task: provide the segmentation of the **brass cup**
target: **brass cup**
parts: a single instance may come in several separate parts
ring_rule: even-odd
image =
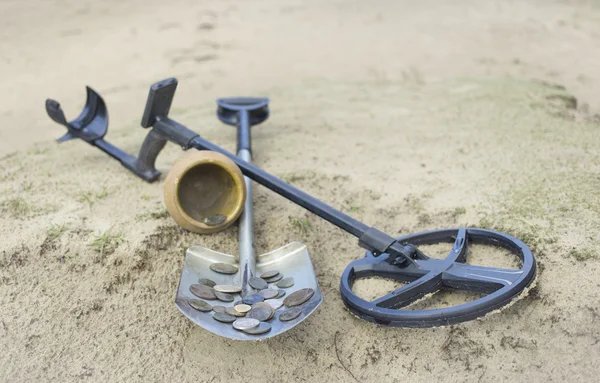
[[[167,209],[172,218],[182,227],[190,231],[203,234],[214,233],[225,229],[235,222],[242,212],[246,197],[245,181],[242,172],[234,162],[224,155],[216,152],[208,151],[194,151],[176,162],[166,177],[164,188],[164,195]],[[206,225],[206,220],[216,215],[225,215],[224,221],[218,224]]]

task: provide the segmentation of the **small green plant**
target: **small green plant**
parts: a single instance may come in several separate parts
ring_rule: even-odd
[[[569,256],[573,257],[576,261],[582,262],[598,258],[598,254],[593,250],[589,248],[574,248],[569,251]]]
[[[23,216],[31,211],[31,207],[22,197],[18,197],[6,201],[2,203],[2,207],[9,212],[10,216],[17,217]]]
[[[289,219],[292,226],[293,227],[297,230],[304,234],[309,233],[307,232],[312,231],[312,225],[309,219],[308,218],[304,218],[300,219],[290,217]]]
[[[96,199],[104,199],[107,195],[108,197],[108,192],[106,186],[101,192],[96,194]]]
[[[91,206],[97,201],[105,198],[109,195],[108,194],[107,188],[103,188],[101,192],[99,193],[95,193],[90,191],[82,193],[80,197],[80,201],[82,202],[86,202]]]
[[[408,208],[412,211],[416,213],[421,213],[424,209],[424,207],[422,199],[416,196],[412,195],[408,195],[408,196],[404,198],[404,200]]]
[[[91,206],[94,204],[93,197],[90,193],[86,192],[87,193],[83,193],[80,197],[80,201],[82,202],[86,202]]]
[[[457,207],[451,212],[451,216],[455,221],[458,217],[458,216],[466,214],[466,208],[462,207]]]
[[[154,212],[150,212],[149,214],[151,219],[160,219],[165,218],[169,216],[168,210],[165,208],[163,208],[159,210]]]
[[[44,154],[48,153],[49,149],[47,148],[43,149],[37,149],[30,152],[30,153],[35,155]]]
[[[56,239],[62,235],[62,233],[64,233],[66,229],[66,224],[59,225],[51,224],[50,228],[47,231],[47,237],[49,241],[52,241]]]
[[[362,211],[362,207],[354,205],[351,205],[349,208],[350,212],[357,213],[361,212]]]
[[[25,183],[23,186],[24,191],[28,191],[32,189],[33,183],[31,182],[27,182],[29,183]]]
[[[64,260],[69,260],[73,258],[75,255],[71,253],[65,253],[65,254],[57,258],[60,263],[64,263],[66,261]]]
[[[418,221],[419,225],[428,225],[432,223],[432,219],[429,214],[420,214],[418,217]]]
[[[141,199],[142,197],[142,199],[147,201],[151,199],[151,196],[147,194],[142,194]]]
[[[115,251],[117,247],[125,241],[124,234],[120,232],[115,234],[113,234],[108,231],[101,234],[94,239],[88,246],[94,250],[102,255],[107,255],[111,254]]]

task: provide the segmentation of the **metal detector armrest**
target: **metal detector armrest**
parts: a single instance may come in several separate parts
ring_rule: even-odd
[[[46,100],[46,111],[53,120],[67,128],[67,133],[56,141],[63,142],[73,139],[79,138],[103,151],[120,162],[123,166],[139,177],[148,182],[152,182],[158,179],[161,173],[154,167],[157,157],[168,141],[179,144],[184,149],[188,149],[192,140],[198,135],[177,122],[171,120],[167,117],[177,85],[176,79],[171,78],[154,84],[151,88],[142,121],[143,128],[152,127],[141,146],[138,158],[129,154],[103,139],[108,129],[108,112],[104,101],[100,95],[90,87],[86,87],[87,95],[86,103],[82,112],[75,120],[67,122],[59,103],[50,99]]]

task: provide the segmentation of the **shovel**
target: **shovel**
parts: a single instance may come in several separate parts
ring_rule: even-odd
[[[296,326],[315,310],[322,301],[322,297],[307,248],[303,243],[293,242],[273,251],[256,257],[253,242],[253,220],[252,181],[244,176],[246,187],[246,198],[244,208],[239,220],[239,257],[222,253],[200,246],[193,246],[187,249],[176,298],[176,305],[183,314],[198,325],[218,335],[237,340],[254,340],[268,338],[282,333]],[[190,291],[190,286],[198,283],[200,278],[208,278],[220,285],[233,285],[242,287],[242,297],[253,289],[249,284],[249,279],[275,269],[285,277],[292,277],[295,285],[287,290],[287,294],[303,288],[313,289],[315,293],[309,301],[300,306],[302,312],[297,318],[290,321],[281,321],[277,318],[284,308],[277,310],[273,318],[267,322],[271,325],[271,331],[261,335],[250,335],[235,329],[230,325],[224,324],[213,319],[213,313],[197,311],[189,305],[189,301],[196,298]],[[269,117],[268,99],[260,98],[224,98],[217,101],[218,107],[217,114],[220,120],[226,124],[237,126],[237,156],[247,162],[251,162],[251,151],[250,126],[259,124]],[[238,272],[232,275],[219,274],[209,269],[212,263],[224,263],[238,266]],[[233,307],[233,303],[213,303]]]

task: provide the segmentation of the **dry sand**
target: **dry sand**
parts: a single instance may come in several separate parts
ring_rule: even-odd
[[[0,380],[8,382],[56,381],[315,382],[397,382],[598,381],[600,350],[599,244],[600,222],[600,89],[600,6],[597,2],[561,1],[532,2],[283,1],[5,1],[0,2],[0,77],[2,81],[0,147]],[[161,183],[144,184],[96,149],[76,140],[59,145],[51,141],[64,132],[44,114],[45,97],[60,99],[69,118],[75,117],[84,103],[84,85],[91,85],[105,97],[111,118],[108,140],[135,154],[145,135],[139,124],[149,84],[172,75],[181,81],[171,115],[228,149],[234,149],[235,131],[218,123],[214,115],[214,98],[242,94],[272,97],[272,118],[254,131],[255,163],[391,235],[466,225],[498,229],[520,237],[535,250],[540,269],[537,286],[522,300],[502,312],[474,322],[438,329],[386,329],[358,320],[346,311],[338,293],[339,278],[347,263],[362,256],[355,239],[259,186],[255,188],[257,251],[262,253],[296,239],[308,244],[325,301],[315,314],[286,334],[256,344],[227,341],[194,326],[176,310],[173,302],[185,248],[196,243],[230,254],[237,252],[236,227],[209,237],[182,232],[164,212]],[[474,247],[471,263],[510,266],[507,254]],[[165,172],[183,152],[171,144],[159,158],[158,167]],[[376,285],[360,283],[356,291],[367,297],[394,287],[380,280]],[[436,295],[436,304],[445,305],[470,297]],[[443,255],[441,246],[425,250]]]

